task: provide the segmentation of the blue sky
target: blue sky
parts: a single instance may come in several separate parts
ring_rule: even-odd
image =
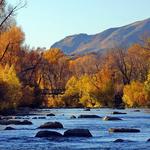
[[[49,48],[52,44],[69,35],[81,33],[93,34],[98,33],[108,28],[122,26],[136,21],[145,19],[150,18],[150,10],[149,8],[150,4],[150,0],[27,0],[27,6],[19,11],[16,18],[19,26],[21,26],[26,36],[26,44],[30,45],[31,47],[35,46],[36,47],[44,47]],[[15,4],[20,0],[6,0],[11,4]]]

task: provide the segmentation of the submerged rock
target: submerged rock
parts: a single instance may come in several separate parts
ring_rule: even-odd
[[[63,125],[59,122],[49,122],[45,123],[38,128],[40,129],[52,129],[63,128]]]
[[[102,118],[100,116],[96,115],[82,115],[78,116],[78,118]]]
[[[0,125],[8,125],[12,124],[17,125],[32,125],[32,122],[31,122],[27,120],[19,121],[21,120],[0,120]]]
[[[30,125],[34,124],[30,121],[26,120],[22,121],[19,123],[22,125]]]
[[[109,132],[124,132],[133,133],[140,132],[140,130],[139,129],[127,128],[111,128],[110,127]]]
[[[15,116],[14,119],[21,119],[23,118],[19,116]]]
[[[62,137],[62,134],[55,131],[39,131],[36,135],[35,137],[41,137],[39,138],[44,137]]]
[[[90,108],[85,108],[84,111],[90,111]]]
[[[10,126],[7,127],[3,130],[14,130],[16,129]]]
[[[140,112],[140,110],[135,110],[132,112]]]
[[[73,115],[69,118],[72,119],[76,119],[76,116]]]
[[[31,119],[38,119],[38,117],[34,117]]]
[[[92,135],[88,129],[70,129],[64,132],[64,137],[92,137]]]
[[[112,112],[112,114],[128,114],[124,112],[113,111],[115,112]]]
[[[114,140],[116,141],[112,141],[117,143],[122,142],[134,142],[130,140],[118,139]]]
[[[102,118],[104,119],[102,120],[107,121],[114,121],[123,120],[121,118],[115,117],[106,116]]]
[[[46,115],[48,116],[55,116],[55,114],[51,113],[49,114]]]
[[[38,117],[38,119],[46,119],[46,117],[42,116],[44,117]]]

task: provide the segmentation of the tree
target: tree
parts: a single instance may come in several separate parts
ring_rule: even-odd
[[[1,65],[0,68],[0,79],[1,87],[2,91],[0,101],[0,108],[1,110],[11,108],[15,108],[17,107],[22,96],[21,84],[16,74],[16,72],[13,66],[6,65],[4,68]]]
[[[114,85],[112,80],[111,75],[106,68],[94,75],[90,76],[86,74],[80,77],[81,78],[74,77],[74,76],[70,78],[66,85],[66,90],[64,96],[63,96],[68,103],[67,103],[68,105],[75,102],[79,104],[81,104],[85,107],[100,107],[107,106],[111,107],[113,106],[114,94]]]
[[[21,46],[24,40],[24,34],[21,29],[21,28],[14,26],[13,27],[8,30],[8,31],[1,34],[0,37],[0,63],[4,65],[7,63],[9,63],[9,65],[15,64],[14,65],[18,64],[20,60],[20,56]]]
[[[148,98],[147,105],[149,108],[150,106],[150,71],[147,77],[147,79],[144,83],[145,89],[147,93],[148,97],[147,100]]]
[[[133,67],[132,80],[137,80],[141,82],[144,82],[146,80],[148,72],[150,68],[150,51],[146,50],[148,49],[143,48],[143,46],[139,44],[133,44],[128,50],[128,54],[133,61],[133,65],[134,63]]]
[[[71,59],[69,64],[69,68],[72,74],[79,77],[86,74],[91,75],[97,73],[100,69],[101,63],[100,59],[101,61],[101,59],[100,55],[94,54],[85,54],[87,55],[76,57],[78,58]]]
[[[120,72],[124,85],[129,84],[130,84],[130,80],[131,82],[133,72],[134,64],[132,57],[129,57],[131,56],[127,54],[127,49],[125,48],[118,48],[114,51],[113,56],[115,60],[115,65],[119,72]]]
[[[69,77],[69,60],[67,56],[59,49],[55,48],[48,50],[44,52],[43,56],[44,60],[43,62],[44,66],[44,71],[43,78],[44,76],[45,87],[52,90],[59,89],[65,89],[65,85]]]
[[[147,93],[144,87],[144,84],[138,81],[132,81],[129,85],[125,85],[123,92],[124,93],[123,97],[124,103],[125,103],[127,107],[138,107],[145,106],[147,105],[148,97]]]

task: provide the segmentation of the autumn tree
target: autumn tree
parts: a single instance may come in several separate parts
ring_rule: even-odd
[[[147,92],[146,91],[144,87],[144,84],[138,81],[132,81],[129,85],[125,85],[123,92],[124,93],[123,97],[124,103],[125,103],[127,107],[137,107],[146,106],[148,98]]]
[[[133,67],[132,80],[137,80],[143,82],[146,80],[148,72],[150,68],[150,51],[146,49],[140,44],[133,44],[128,50],[128,54],[133,61]]]
[[[74,76],[72,76],[68,81],[65,88],[66,88],[65,94],[63,95],[62,100],[63,102],[64,100],[64,105],[67,107],[76,107],[80,106],[80,104],[79,100],[81,95],[80,94],[79,88],[77,84],[78,82],[78,78]]]
[[[100,70],[101,64],[101,56],[93,53],[94,54],[88,54],[81,56],[78,57],[71,60],[70,59],[69,67],[72,74],[79,77],[86,74],[90,75],[94,74]]]
[[[44,60],[43,65],[44,63],[44,75],[43,73],[44,80],[46,87],[52,90],[59,89],[65,89],[65,85],[69,77],[69,70],[68,66],[69,60],[67,56],[65,56],[63,52],[59,49],[54,48],[49,50],[48,50],[44,52],[43,56]]]
[[[116,48],[114,51],[113,56],[115,60],[115,65],[119,72],[122,78],[123,83],[124,85],[129,84],[130,84],[130,83],[132,79],[133,70],[134,66],[134,62],[132,58],[132,56],[131,58],[129,54],[128,56],[127,49],[125,48]]]
[[[21,28],[14,26],[9,29],[9,30],[5,32],[0,35],[0,63],[4,65],[8,63],[10,65],[14,64],[15,67],[17,67],[16,65],[20,63],[20,57],[21,47],[24,40],[24,34],[21,29]]]
[[[16,72],[12,64],[12,66],[7,65],[4,67],[0,66],[0,87],[1,91],[0,95],[1,93],[0,100],[0,110],[10,109],[10,108],[12,109],[16,108],[19,104],[20,100],[22,96],[21,84],[16,74]]]

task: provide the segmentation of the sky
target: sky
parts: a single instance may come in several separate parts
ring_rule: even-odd
[[[149,8],[150,4],[150,0],[26,0],[27,2],[26,7],[18,11],[16,17],[17,25],[21,26],[25,34],[26,39],[25,43],[31,47],[43,47],[50,48],[51,45],[67,36],[80,33],[95,34],[103,31],[109,28],[122,26],[133,22],[150,18],[150,10]],[[7,0],[8,3],[14,5],[20,0]]]

